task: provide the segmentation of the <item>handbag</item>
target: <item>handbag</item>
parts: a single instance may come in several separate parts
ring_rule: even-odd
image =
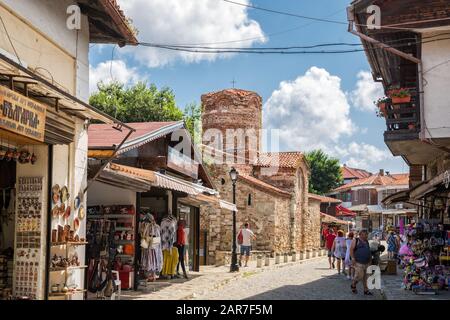
[[[243,244],[243,237],[242,230],[239,231],[241,232],[239,232],[237,240],[238,240],[238,244],[241,245]]]

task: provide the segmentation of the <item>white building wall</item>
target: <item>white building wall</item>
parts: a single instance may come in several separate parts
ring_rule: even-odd
[[[31,68],[40,68],[35,71],[48,78],[51,78],[69,92],[86,101],[89,97],[89,24],[86,16],[82,16],[81,23],[81,30],[69,30],[66,25],[68,15],[66,11],[68,6],[72,5],[75,1],[67,0],[0,0],[0,6],[11,13],[14,18],[7,14],[2,14],[9,34],[21,60]],[[14,55],[14,53],[3,29],[0,27],[0,48]],[[17,20],[31,27],[32,31],[20,24]]]
[[[424,118],[426,127],[425,134],[427,138],[441,138],[450,137],[450,102],[448,95],[450,84],[450,40],[444,40],[425,43],[422,46],[422,53],[424,85]],[[427,33],[422,36],[426,37],[439,35],[439,33]],[[448,35],[442,35],[432,39],[435,40],[448,38]],[[445,31],[440,32],[445,34]]]

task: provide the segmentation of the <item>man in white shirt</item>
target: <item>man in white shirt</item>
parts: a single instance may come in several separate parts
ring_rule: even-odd
[[[245,222],[244,228],[240,230],[239,234],[241,234],[242,243],[240,243],[240,259],[239,264],[241,267],[242,263],[242,258],[245,254],[245,266],[243,267],[247,267],[248,261],[251,254],[251,240],[256,240],[256,237],[253,232],[249,228],[249,224]]]

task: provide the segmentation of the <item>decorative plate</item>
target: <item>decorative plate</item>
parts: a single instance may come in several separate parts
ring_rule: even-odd
[[[83,220],[85,217],[85,210],[83,206],[80,206],[80,207],[78,211],[78,216],[80,220]]]
[[[60,198],[60,197],[59,193],[53,193],[52,198],[53,204],[57,204],[59,202]]]
[[[65,213],[64,218],[67,219],[70,217],[71,213],[71,208],[72,207],[68,206],[65,211]]]
[[[62,202],[66,202],[70,197],[68,190],[68,189],[65,185],[61,190],[61,200]]]
[[[52,189],[52,193],[54,194],[56,194],[54,193],[59,194],[61,190],[59,185],[57,184],[53,186]]]
[[[58,206],[54,206],[54,208],[52,210],[52,216],[54,217],[58,217],[60,209]]]
[[[79,229],[80,225],[80,220],[77,218],[75,218],[74,221],[74,230],[77,231]]]
[[[74,200],[74,206],[75,210],[78,210],[80,208],[81,204],[81,200],[80,196],[77,196]]]
[[[62,203],[59,208],[60,209],[59,211],[59,215],[61,215],[61,216],[65,214],[65,210],[66,208],[64,203]]]

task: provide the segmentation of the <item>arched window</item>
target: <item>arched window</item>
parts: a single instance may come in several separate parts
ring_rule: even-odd
[[[225,185],[226,182],[224,178],[221,179],[221,184],[224,185]]]
[[[250,193],[248,196],[247,202],[248,206],[252,206],[252,196]]]

